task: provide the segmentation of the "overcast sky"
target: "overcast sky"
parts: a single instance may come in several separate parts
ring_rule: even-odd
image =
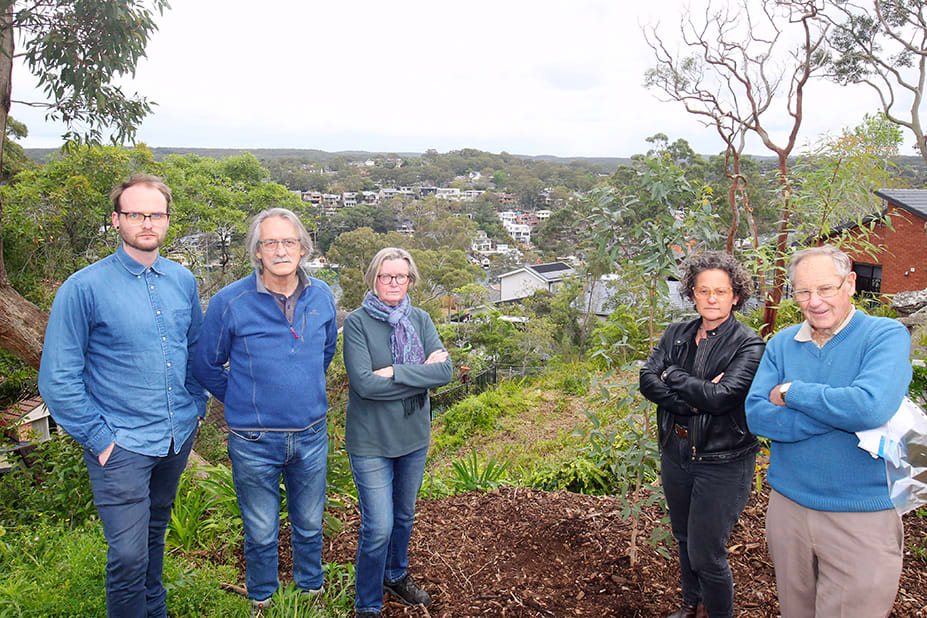
[[[170,0],[173,8],[163,16],[134,79],[125,85],[159,104],[139,129],[138,138],[150,146],[254,148],[303,148],[400,152],[445,151],[470,147],[492,152],[568,156],[625,156],[646,151],[645,137],[660,132],[687,139],[699,153],[715,153],[723,149],[718,138],[675,103],[663,103],[642,85],[644,71],[653,64],[652,52],[645,44],[640,25],[659,21],[672,33],[684,0],[620,2],[613,0],[472,0],[466,3],[419,0],[374,1],[268,0]],[[817,82],[808,87],[801,143],[858,124],[865,113],[876,111],[877,100],[867,91]],[[22,143],[27,147],[57,147],[63,129],[45,122],[41,111],[14,104],[11,115],[27,124],[31,135]],[[14,78],[14,99],[37,98],[26,70],[18,66]],[[786,123],[771,126],[774,137],[784,142]],[[770,154],[757,141],[746,149],[753,154]]]

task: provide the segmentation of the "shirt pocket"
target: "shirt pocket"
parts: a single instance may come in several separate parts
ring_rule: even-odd
[[[180,341],[186,341],[187,335],[192,319],[191,308],[181,309],[172,311],[171,318],[171,323],[166,325],[169,332],[173,333]]]

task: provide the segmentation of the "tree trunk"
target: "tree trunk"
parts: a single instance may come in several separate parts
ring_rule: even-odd
[[[3,259],[2,224],[3,218],[3,205],[0,199],[0,348],[11,352],[32,366],[38,368],[41,356],[44,333],[49,316],[23,297],[10,285]],[[6,127],[11,101],[12,60],[14,47],[14,34],[12,30],[13,3],[9,2],[0,18],[0,140],[6,141]],[[0,168],[2,165],[3,150],[0,146]]]
[[[764,322],[760,335],[767,338],[774,333],[777,314],[785,283],[785,259],[788,247],[788,236],[789,230],[791,186],[788,177],[787,152],[779,152],[779,174],[783,203],[780,211],[776,245],[776,258],[774,263],[773,284],[772,288],[765,300]]]
[[[34,367],[38,369],[42,352],[44,334],[48,319],[48,315],[22,296],[5,281],[0,284],[0,305],[3,309],[0,313],[0,347],[12,353]]]

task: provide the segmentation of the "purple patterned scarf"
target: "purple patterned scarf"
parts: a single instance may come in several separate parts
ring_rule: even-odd
[[[411,305],[408,295],[405,295],[397,306],[388,306],[369,290],[363,299],[362,306],[371,317],[380,321],[386,322],[394,328],[390,338],[390,347],[392,358],[394,364],[423,364],[425,359],[424,351],[419,337],[409,317]]]

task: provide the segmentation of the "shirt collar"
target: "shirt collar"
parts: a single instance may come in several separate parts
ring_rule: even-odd
[[[812,335],[813,331],[808,321],[806,320],[802,322],[802,323],[798,331],[794,337],[794,340],[801,342],[813,341]],[[851,305],[851,308],[848,314],[842,323],[836,328],[828,339],[829,340],[832,338],[847,326],[852,319],[856,311],[856,307]]]
[[[256,268],[254,271],[256,282],[256,288],[259,293],[271,293],[264,284],[260,274]],[[301,268],[297,268],[297,273],[299,280],[302,285],[303,289],[307,288],[311,286],[311,281],[307,274]]]
[[[116,258],[127,271],[132,274],[138,276],[144,273],[148,267],[147,267],[128,255],[124,248],[124,244],[121,242],[115,254]],[[149,269],[161,275],[166,274],[163,267],[166,260],[159,255]]]

